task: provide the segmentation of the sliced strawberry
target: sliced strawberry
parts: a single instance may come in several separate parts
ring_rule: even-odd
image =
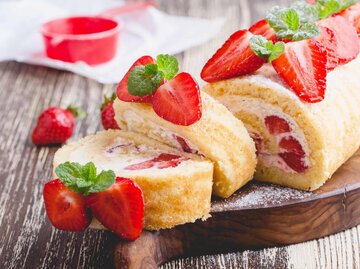
[[[259,57],[252,51],[249,45],[249,41],[253,34],[247,30],[240,30],[231,35],[230,37],[205,65],[201,72],[201,78],[208,82],[212,82],[220,80],[227,79],[251,73],[260,68],[266,61],[266,60]]]
[[[174,135],[175,139],[177,140],[183,151],[188,153],[192,153],[192,151],[190,147],[187,142],[186,142],[184,138],[180,137],[181,136]]]
[[[322,27],[322,29],[326,28],[328,31],[322,31],[322,34],[315,40],[319,40],[320,45],[324,46],[328,53],[328,62],[334,61],[333,58],[338,60],[339,64],[343,64],[348,62],[356,58],[359,52],[359,42],[357,34],[355,29],[349,21],[340,16],[335,16],[324,19],[318,22],[318,25]],[[334,66],[330,64],[330,69]],[[330,36],[329,32],[334,33]]]
[[[163,153],[158,156],[152,159],[136,164],[130,165],[124,168],[126,170],[141,170],[151,168],[155,166],[156,164],[158,169],[163,169],[171,167],[175,167],[181,163],[183,161],[189,159],[184,157],[172,154]]]
[[[357,3],[349,7],[340,13],[338,14],[341,16],[345,18],[353,25],[357,32],[359,37],[360,37],[360,3]]]
[[[112,186],[105,190],[97,193],[90,194],[87,198],[87,203],[93,214],[105,227],[112,231],[120,237],[127,240],[134,240],[140,236],[142,229],[144,217],[144,201],[143,194],[139,186],[135,182],[130,179],[117,177],[115,182]]]
[[[249,29],[250,32],[255,35],[261,35],[265,37],[266,39],[274,41],[276,40],[276,33],[273,28],[271,28],[266,19],[262,19],[264,20],[261,20],[252,25]]]
[[[272,62],[272,64],[276,71],[288,86],[304,101],[312,103],[318,102],[324,99],[326,84],[326,67],[327,61],[326,52],[312,40],[304,40],[302,41],[286,43],[285,50],[283,54]]]
[[[301,145],[297,140],[297,139],[291,136],[287,137],[285,137],[280,140],[279,145],[281,149],[281,151],[279,155],[285,162],[290,168],[299,173],[301,173],[305,171],[308,167],[304,160],[305,160],[305,153]]]
[[[267,116],[264,121],[265,121],[265,125],[267,128],[270,134],[275,135],[284,133],[291,132],[291,128],[286,120],[278,116],[272,115],[271,116]]]
[[[154,166],[154,163],[152,159],[150,160],[139,163],[130,165],[125,167],[124,170],[141,170],[151,168]]]
[[[128,81],[128,77],[133,68],[140,65],[143,66],[150,64],[154,64],[155,63],[155,59],[154,59],[150,56],[143,56],[137,60],[130,68],[118,85],[116,92],[118,98],[123,101],[128,102],[151,102],[151,97],[149,96],[139,97],[141,96],[135,96],[131,95],[128,91],[127,83]]]
[[[199,87],[197,83],[190,74],[184,72],[179,74],[169,81],[158,88],[153,95],[152,100],[153,108],[156,114],[162,118],[175,124],[187,126],[192,124],[199,120],[202,114],[201,105],[201,100]]]
[[[319,36],[314,39],[320,47],[321,46],[325,51],[326,49],[327,57],[327,63],[326,68],[327,66],[327,71],[331,71],[332,70],[337,66],[339,65],[339,59],[337,53],[337,45],[335,37],[335,33],[330,29],[329,28],[320,26],[321,32]]]
[[[63,184],[61,180],[55,179],[45,184],[43,192],[43,196],[47,215],[52,225],[59,229],[69,231],[83,231],[89,226],[90,222],[90,216],[86,209],[86,201],[84,196],[73,191],[68,188]]]

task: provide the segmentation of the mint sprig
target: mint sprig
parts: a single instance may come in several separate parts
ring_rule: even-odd
[[[358,1],[355,0],[317,0],[315,4],[316,7],[318,11],[318,19],[324,19],[344,10],[345,9],[354,4]]]
[[[179,69],[178,60],[173,56],[165,54],[159,54],[156,59],[156,64],[150,64],[143,66],[137,66],[133,68],[129,75],[127,85],[129,93],[134,96],[143,96],[151,94],[160,86],[164,78],[167,80],[171,80],[175,76]]]
[[[90,162],[84,165],[74,162],[66,162],[62,164],[55,168],[55,173],[64,184],[65,186],[74,191],[82,194],[86,196],[92,193],[100,192],[110,187],[115,181],[115,174],[112,170],[103,171],[98,175],[94,163]]]
[[[299,4],[298,6],[288,8],[284,8],[277,6],[271,9],[267,14],[266,19],[269,24],[275,31],[277,37],[282,39],[296,41],[313,38],[320,34],[320,29],[310,15],[305,19],[303,14],[306,12],[303,8],[306,7]]]
[[[266,58],[269,63],[276,59],[277,58],[283,53],[285,49],[285,45],[284,42],[277,42],[273,45],[272,41],[269,41],[264,37],[260,35],[255,35],[251,37],[249,41],[250,47],[255,54],[261,58]]]

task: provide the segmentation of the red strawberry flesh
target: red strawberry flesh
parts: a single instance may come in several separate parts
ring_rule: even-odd
[[[291,128],[286,120],[278,116],[272,115],[271,116],[267,116],[264,121],[265,121],[265,125],[267,128],[270,134],[275,135],[284,133],[291,132]]]
[[[117,177],[115,183],[107,189],[101,192],[90,194],[87,198],[87,203],[95,218],[99,220],[105,227],[112,231],[120,237],[126,240],[136,240],[140,235],[142,230],[144,217],[144,201],[143,194],[139,186],[135,182],[130,179]]]
[[[266,60],[259,57],[252,51],[249,45],[249,40],[254,35],[247,30],[240,30],[231,35],[230,37],[205,65],[201,72],[201,78],[208,82],[212,82],[231,78],[251,73],[260,68],[266,61]]]
[[[144,66],[149,64],[153,64],[155,63],[155,59],[154,59],[150,56],[143,56],[137,60],[130,68],[123,78],[120,82],[117,88],[116,93],[119,99],[126,102],[150,102],[152,97],[148,96],[141,97],[139,96],[134,96],[129,93],[127,85],[128,79],[128,77],[132,70],[135,66]]]
[[[128,170],[141,170],[151,168],[155,166],[159,169],[163,169],[171,167],[175,167],[179,165],[182,161],[187,160],[189,159],[178,155],[163,153],[158,156],[154,158],[137,164],[133,164],[128,166],[123,169]]]
[[[283,54],[272,62],[272,64],[278,74],[284,81],[303,101],[313,103],[322,101],[324,98],[326,86],[326,69],[327,61],[326,52],[312,40],[304,40],[302,41],[286,43],[285,50]]]
[[[255,35],[260,35],[265,37],[266,39],[274,41],[276,40],[276,34],[273,28],[271,28],[266,19],[262,19],[264,20],[261,20],[252,25],[249,29],[250,32]]]
[[[281,139],[279,143],[279,147],[281,148],[279,155],[285,162],[290,168],[299,173],[305,172],[308,167],[304,160],[305,160],[305,153],[301,145],[298,141],[297,139],[292,136],[288,136]]]
[[[357,3],[349,7],[340,13],[338,14],[348,20],[354,27],[356,30],[358,34],[358,35],[360,39],[360,3]]]
[[[322,29],[322,32],[319,37],[316,38],[319,42],[320,45],[324,46],[328,53],[328,57],[332,61],[334,61],[333,58],[337,59],[340,64],[346,63],[356,58],[359,52],[359,42],[357,34],[355,29],[351,23],[344,18],[340,16],[335,16],[324,19],[318,22]],[[332,63],[330,65],[330,71],[334,68]],[[323,31],[324,27],[327,31]],[[330,31],[333,34],[329,34]]]
[[[174,124],[186,126],[193,124],[200,119],[202,114],[201,105],[201,100],[199,87],[197,83],[190,74],[184,72],[179,74],[169,81],[159,87],[153,95],[152,100],[153,108],[156,114],[162,118]]]
[[[188,153],[192,153],[192,151],[190,147],[187,142],[186,142],[184,138],[180,137],[181,136],[174,135],[175,139],[177,140],[183,151]]]
[[[75,192],[66,187],[58,178],[49,182],[45,184],[43,194],[45,205],[46,212],[49,219],[54,226],[59,229],[69,231],[82,231],[87,228],[90,222],[90,217],[86,209],[86,200],[82,195]]]

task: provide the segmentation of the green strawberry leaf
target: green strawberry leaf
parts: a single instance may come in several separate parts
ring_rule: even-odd
[[[68,106],[66,110],[67,110],[72,113],[75,117],[76,118],[82,118],[86,116],[86,112],[79,107],[71,104],[71,105]]]
[[[158,55],[156,60],[158,69],[163,75],[167,80],[171,80],[175,75],[178,72],[179,68],[178,60],[173,56],[165,54],[161,54],[159,55]]]
[[[146,66],[137,66],[133,68],[129,75],[127,84],[129,93],[134,96],[145,96],[151,94],[159,87],[161,83],[163,78],[162,73],[157,70],[156,64],[150,64]]]
[[[71,162],[66,162],[56,167],[55,172],[59,179],[63,182],[65,186],[74,191],[82,194],[86,196],[91,193],[100,192],[106,189],[112,185],[115,181],[116,176],[114,172],[110,170],[106,171],[102,171],[99,175],[96,175],[96,168],[94,163],[90,162],[84,165],[80,165],[79,163]]]
[[[282,42],[277,42],[274,44],[270,41],[269,41],[264,37],[259,35],[255,35],[250,38],[250,39],[249,43],[252,50],[255,54],[261,58],[264,58],[268,60],[268,62],[271,62],[277,58],[284,52],[285,48],[285,44]]]

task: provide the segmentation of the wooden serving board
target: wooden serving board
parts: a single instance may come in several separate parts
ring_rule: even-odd
[[[253,249],[297,243],[329,235],[352,227],[360,224],[360,150],[343,165],[324,186],[313,192],[300,191],[262,183],[252,182],[247,185],[229,198],[224,200],[216,199],[212,202],[211,211],[212,217],[205,221],[182,225],[172,229],[155,232],[144,231],[139,239],[133,242],[120,242],[116,245],[114,255],[115,268],[156,268],[161,264],[177,257],[191,256],[224,252],[246,249]]]

